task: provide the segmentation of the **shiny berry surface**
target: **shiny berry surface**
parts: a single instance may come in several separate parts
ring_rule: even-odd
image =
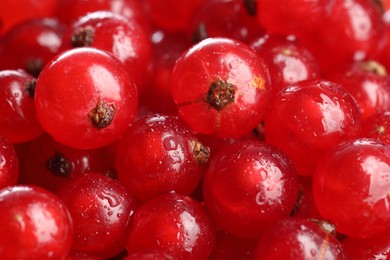
[[[37,185],[53,192],[56,192],[70,180],[91,172],[96,172],[100,171],[109,174],[113,167],[113,161],[107,155],[107,150],[103,148],[88,150],[80,150],[65,146],[57,142],[47,134],[43,135],[25,145],[22,159],[20,162],[20,177],[19,182]]]
[[[302,218],[302,219],[289,218],[276,223],[268,227],[261,236],[256,249],[256,259],[269,259],[271,260],[282,259],[346,259],[341,243],[336,239],[332,233],[332,226],[326,222]]]
[[[35,94],[35,103],[38,118],[43,128],[59,142],[70,147],[81,149],[90,149],[105,146],[118,139],[133,120],[137,110],[138,100],[137,89],[123,64],[111,54],[94,48],[84,47],[64,52],[54,58],[44,69],[38,79]]]
[[[388,191],[390,187],[389,175],[390,167],[390,145],[379,141],[371,139],[358,139],[351,141],[342,143],[324,156],[320,162],[313,176],[313,192],[315,204],[323,218],[327,219],[336,225],[336,231],[352,237],[361,238],[368,238],[390,232],[390,221],[389,217],[390,211],[388,204],[390,196]]]
[[[142,26],[134,20],[130,20],[124,16],[113,12],[103,11],[96,11],[80,17],[72,24],[71,28],[64,37],[62,49],[67,49],[81,47],[92,47],[112,53],[125,64],[127,70],[138,86],[147,82],[148,76],[148,71],[151,60],[152,48],[149,36]]]
[[[210,152],[209,148],[202,145],[190,131],[188,127],[176,117],[152,114],[141,118],[131,125],[120,141],[116,155],[116,168],[118,172],[118,178],[130,188],[136,197],[144,201],[163,192],[175,191],[178,193],[188,195],[193,192],[200,182],[204,169],[202,166],[207,163]]]
[[[59,53],[62,40],[66,27],[54,18],[35,19],[24,21],[11,29],[8,33],[4,35],[3,48],[0,48],[0,54],[2,58],[0,61],[0,69],[22,69],[35,77],[37,77],[47,62],[49,62],[53,57]]]
[[[172,95],[179,109],[179,115],[194,131],[205,134],[213,134],[220,137],[238,137],[250,132],[263,118],[268,101],[269,91],[269,81],[268,72],[263,61],[246,45],[234,40],[226,38],[210,38],[200,42],[189,49],[178,59],[174,68],[172,78]]]
[[[320,77],[319,67],[315,58],[311,52],[303,46],[293,36],[286,37],[271,35],[266,35],[256,39],[250,44],[251,48],[255,50],[256,53],[264,59],[269,69],[272,87],[271,92],[275,94],[284,87],[289,84],[304,80],[312,79],[316,79]]]
[[[298,192],[298,176],[290,160],[277,149],[262,142],[253,141],[238,142],[228,146],[214,157],[205,175],[203,183],[203,192],[205,205],[217,226],[233,235],[245,238],[256,238],[260,236],[262,230],[271,223],[283,218],[288,217],[294,206]]]
[[[387,143],[390,144],[390,111],[389,111],[381,113],[375,114],[368,118],[367,120],[363,121],[362,134],[363,137],[373,138]]]
[[[127,248],[130,253],[145,250],[160,250],[169,254],[175,259],[207,259],[213,248],[215,241],[215,229],[211,221],[204,210],[199,203],[186,196],[172,193],[161,195],[150,200],[137,209],[133,218],[133,222]]]
[[[299,173],[303,175],[312,175],[315,168],[318,162],[325,152],[342,141],[357,137],[361,130],[361,118],[359,108],[354,99],[338,84],[324,80],[319,79],[317,80],[308,80],[295,83],[290,86],[283,89],[275,96],[266,116],[264,129],[266,142],[277,147],[291,158]]]
[[[21,143],[29,141],[37,137],[43,132],[42,128],[36,116],[34,100],[34,95],[36,84],[36,79],[24,71],[22,70],[4,70],[0,72],[0,134],[4,135],[11,143]]]
[[[369,260],[384,259],[388,259],[390,256],[390,238],[389,233],[382,235],[367,239],[360,239],[356,238],[348,237],[342,241],[345,253],[348,259],[365,259]]]
[[[130,220],[137,206],[135,200],[125,186],[119,182],[99,173],[91,173],[74,179],[65,186],[58,192],[59,196],[67,206],[74,222],[74,238],[73,249],[101,257],[106,258],[112,257],[119,253],[124,249],[130,226]]]
[[[2,214],[0,221],[1,226],[0,233],[0,254],[3,259],[65,259],[71,248],[73,241],[73,225],[71,217],[67,208],[63,202],[55,195],[39,187],[17,185],[0,190],[0,207]]]
[[[16,152],[14,147],[4,136],[0,135],[0,189],[4,188],[8,186],[17,184],[19,175],[19,159]]]

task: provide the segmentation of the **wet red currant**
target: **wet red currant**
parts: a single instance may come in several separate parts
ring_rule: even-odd
[[[388,234],[390,229],[390,210],[389,205],[390,195],[389,191],[390,187],[390,145],[373,139],[358,139],[342,143],[326,154],[321,160],[313,176],[313,193],[316,206],[323,218],[327,219],[336,225],[336,231],[352,237],[363,238],[367,238],[386,233]]]
[[[209,148],[202,145],[191,132],[187,126],[176,117],[152,114],[141,118],[131,125],[120,141],[116,156],[116,166],[118,173],[118,178],[130,188],[136,197],[144,201],[160,193],[172,191],[187,195],[194,191],[200,181],[204,169],[202,166],[207,162],[210,152]]]
[[[2,215],[0,219],[0,254],[2,259],[67,259],[67,256],[71,249],[73,240],[73,225],[71,217],[67,208],[63,202],[55,195],[39,187],[17,185],[19,186],[11,186],[0,191],[0,210]]]
[[[197,202],[186,196],[173,193],[158,196],[150,200],[137,209],[133,218],[133,223],[128,244],[128,250],[130,255],[134,252],[149,250],[159,250],[167,253],[175,259],[192,259],[196,260],[201,259],[207,259],[213,249],[215,241],[215,229],[211,221],[203,208]]]
[[[97,49],[84,47],[64,52],[55,57],[42,71],[37,82],[35,94],[35,103],[38,117],[43,128],[59,142],[68,146],[80,149],[90,149],[105,146],[120,138],[123,133],[135,117],[138,105],[137,89],[122,62],[111,54]]]
[[[17,184],[19,175],[19,160],[14,148],[14,147],[4,136],[0,135],[0,189],[4,188],[8,186]]]
[[[269,78],[268,71],[263,60],[259,57],[247,45],[231,39],[223,38],[208,38],[188,49],[177,61],[172,74],[172,95],[179,108],[179,114],[194,131],[205,134],[212,134],[222,137],[238,137],[249,133],[263,118],[268,103],[269,89]]]
[[[99,173],[90,173],[83,176],[76,178],[64,185],[58,193],[67,206],[74,222],[74,231],[75,235],[72,249],[84,252],[104,258],[108,258],[114,256],[119,253],[124,249],[130,229],[130,220],[136,208],[136,202],[128,190],[123,184],[104,175]]]
[[[233,235],[245,238],[256,238],[260,236],[263,229],[271,223],[289,216],[297,199],[298,191],[298,176],[294,167],[288,157],[277,149],[260,141],[249,140],[249,141],[238,142],[228,146],[214,157],[204,176],[203,187],[203,192],[205,205],[217,226]]]

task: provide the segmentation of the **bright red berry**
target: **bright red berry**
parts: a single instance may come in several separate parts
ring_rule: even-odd
[[[206,134],[212,134],[222,137],[238,137],[249,133],[263,118],[268,103],[269,89],[269,81],[268,72],[263,60],[254,53],[247,45],[231,39],[223,38],[209,38],[195,45],[182,54],[177,61],[173,71],[172,80],[172,91],[173,97],[179,109],[179,116],[196,132]]]
[[[2,215],[0,219],[0,254],[2,259],[66,259],[71,249],[73,241],[73,225],[71,217],[67,208],[63,202],[55,195],[39,187],[17,185],[19,186],[11,186],[0,191],[0,210]]]
[[[390,195],[389,191],[390,187],[390,145],[373,139],[358,139],[345,142],[339,145],[330,151],[321,159],[317,168],[313,176],[313,193],[316,206],[322,217],[330,221],[336,225],[336,231],[349,236],[359,238],[368,238],[386,233],[388,234],[390,229],[390,210],[389,205]]]
[[[137,89],[122,62],[111,54],[97,49],[84,47],[64,52],[54,58],[42,71],[37,82],[35,97],[35,103],[38,117],[44,129],[57,141],[68,146],[80,149],[90,149],[105,146],[120,138],[123,133],[135,117],[138,105]]]

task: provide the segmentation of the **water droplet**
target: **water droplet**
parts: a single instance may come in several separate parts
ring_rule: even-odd
[[[175,137],[171,136],[167,136],[169,137],[164,138],[163,143],[164,148],[168,150],[168,151],[175,150],[178,148],[178,143]]]

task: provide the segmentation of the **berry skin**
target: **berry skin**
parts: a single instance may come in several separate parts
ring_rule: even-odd
[[[261,236],[256,249],[256,259],[265,259],[269,260],[286,259],[335,259],[346,260],[343,248],[341,244],[332,233],[334,229],[331,224],[324,221],[320,221],[312,219],[294,218],[287,218],[268,227]]]
[[[207,162],[210,152],[209,148],[202,145],[189,130],[187,126],[180,121],[177,117],[152,114],[141,118],[131,125],[122,138],[119,143],[116,155],[116,166],[119,180],[126,184],[138,199],[145,201],[163,192],[175,191],[178,193],[187,195],[194,191],[201,179],[203,171],[203,165]]]
[[[156,197],[150,200],[137,209],[134,215],[128,246],[129,255],[135,252],[150,250],[159,250],[167,253],[175,259],[192,259],[196,260],[207,259],[214,247],[216,234],[214,226],[203,208],[197,202],[186,196],[173,193],[168,193]]]
[[[127,70],[135,82],[138,87],[146,83],[149,75],[148,71],[152,56],[152,46],[148,35],[142,26],[135,21],[114,12],[102,11],[97,11],[85,15],[78,18],[72,25],[70,29],[64,37],[62,49],[67,49],[79,47],[92,47],[112,53],[125,65]]]
[[[59,142],[65,145],[78,149],[89,149],[101,147],[109,144],[118,139],[135,117],[138,104],[138,96],[136,87],[122,63],[111,54],[97,49],[84,47],[64,52],[55,57],[42,71],[37,82],[35,97],[35,103],[38,118],[43,128]]]
[[[8,186],[17,184],[19,175],[19,160],[13,145],[7,140],[4,136],[0,135],[0,189],[4,188]]]
[[[58,197],[44,189],[34,186],[17,185],[19,186],[11,186],[0,191],[0,209],[2,216],[0,219],[0,254],[2,259],[65,259],[70,251],[73,240],[73,225],[71,217],[66,206]]]
[[[32,140],[38,136],[43,132],[42,128],[36,116],[34,101],[34,95],[36,84],[36,79],[27,73],[21,70],[4,70],[0,72],[0,134],[4,135],[11,143],[22,143]]]
[[[313,192],[314,200],[318,210],[322,217],[330,221],[336,225],[336,231],[349,236],[359,238],[368,238],[386,233],[388,234],[390,229],[390,210],[388,206],[390,195],[389,191],[390,187],[390,145],[373,139],[358,139],[342,143],[327,153],[321,160],[313,176]]]
[[[362,136],[365,137],[370,138],[374,138],[387,143],[390,144],[390,111],[385,112],[376,114],[373,115],[363,122]]]
[[[58,193],[59,196],[67,206],[74,222],[74,238],[73,249],[84,252],[104,258],[108,258],[114,256],[119,253],[124,249],[129,231],[131,218],[137,205],[135,200],[127,189],[123,184],[104,175],[99,173],[89,173],[67,183]]]
[[[189,49],[177,60],[172,76],[172,95],[179,109],[179,116],[196,132],[206,134],[213,134],[220,137],[239,137],[248,133],[262,120],[268,103],[269,89],[269,76],[263,60],[254,53],[247,45],[231,39],[223,38],[210,38],[200,42]]]
[[[299,174],[304,175],[312,175],[320,158],[330,149],[342,141],[355,138],[360,134],[361,128],[361,117],[359,108],[354,99],[338,84],[321,79],[316,80],[307,80],[297,82],[281,90],[273,99],[265,118],[265,122],[264,129],[266,142],[277,147],[291,158]]]
[[[290,160],[279,150],[260,141],[248,141],[238,142],[228,146],[214,157],[204,176],[203,187],[203,192],[205,205],[217,226],[226,231],[236,236],[246,238],[258,238],[265,227],[271,223],[289,216],[297,199],[298,191],[298,176]]]

